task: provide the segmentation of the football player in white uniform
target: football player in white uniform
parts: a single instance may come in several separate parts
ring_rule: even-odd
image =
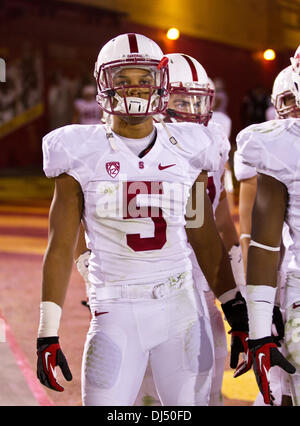
[[[239,208],[241,240],[245,265],[247,262],[247,254],[251,235],[251,215],[256,193],[257,179],[256,169],[243,163],[241,155],[237,149],[234,156],[235,175],[240,184]],[[295,98],[292,92],[293,81],[292,78],[292,66],[290,65],[282,70],[275,79],[272,90],[271,101],[275,109],[277,118],[282,119],[290,118],[299,116],[299,110],[295,103]],[[286,275],[286,269],[291,257],[291,253],[289,249],[291,242],[287,225],[284,225],[282,241],[282,259],[279,266],[277,285],[277,291],[274,308],[273,321],[276,330],[274,330],[281,340],[284,335],[284,326],[280,311],[282,311],[284,306],[284,299]],[[290,403],[287,396],[290,393],[287,385],[286,373],[277,366],[271,372],[271,386],[274,399],[274,404],[278,405]],[[259,394],[255,403],[258,405],[263,405],[262,395]]]
[[[82,368],[82,397],[84,405],[132,405],[136,398],[149,358],[157,391],[163,405],[207,405],[211,382],[210,375],[213,351],[205,337],[202,318],[201,301],[196,299],[187,235],[203,271],[215,295],[221,300],[224,313],[232,328],[232,355],[234,359],[247,348],[241,345],[248,328],[246,304],[237,289],[226,250],[216,230],[210,202],[205,190],[207,178],[206,171],[219,169],[221,158],[219,144],[215,142],[207,128],[190,123],[154,125],[152,116],[163,113],[168,103],[168,66],[159,46],[147,37],[137,34],[123,34],[109,41],[100,51],[95,68],[99,104],[110,119],[106,125],[71,125],[56,129],[43,138],[44,170],[48,177],[55,177],[55,191],[49,218],[50,229],[48,247],[44,258],[41,310],[37,344],[38,356],[37,373],[41,383],[56,391],[64,391],[55,378],[55,365],[60,366],[67,381],[73,377],[59,345],[58,334],[60,319],[73,261],[73,255],[80,223],[83,218],[90,255],[89,262],[89,299],[92,318],[85,345]],[[188,201],[191,187],[195,209]],[[202,196],[195,197],[195,193],[204,188]],[[193,184],[197,179],[199,186]]]
[[[165,114],[167,121],[176,122],[195,122],[207,126],[214,138],[221,144],[222,159],[219,170],[208,173],[207,191],[212,204],[218,230],[229,255],[236,283],[243,288],[245,284],[242,256],[237,232],[230,213],[224,183],[225,167],[230,149],[230,143],[224,130],[215,120],[212,111],[214,92],[204,67],[194,58],[185,54],[169,54],[165,56],[169,59],[170,91],[170,97],[167,110]],[[210,401],[210,405],[223,405],[223,400],[221,391],[227,353],[226,336],[222,316],[215,303],[213,292],[209,288],[196,260],[193,251],[191,257],[193,264],[193,273],[196,285],[200,293],[204,292],[206,299],[213,333],[215,361]]]
[[[300,267],[299,252],[300,239],[299,232],[299,169],[300,153],[299,149],[300,131],[300,118],[288,118],[283,120],[273,120],[257,125],[252,125],[240,132],[237,138],[238,150],[242,160],[245,164],[256,168],[257,175],[257,192],[253,211],[251,237],[248,254],[247,277],[247,302],[249,314],[249,346],[251,350],[257,382],[266,404],[273,404],[273,398],[270,389],[270,367],[277,365],[285,370],[290,376],[293,405],[299,405],[300,399],[300,367],[299,348],[300,292],[299,271]],[[288,266],[285,300],[286,321],[285,328],[285,341],[287,353],[286,359],[280,352],[271,334],[272,318],[277,282],[277,273],[284,220],[288,224],[293,243],[290,248],[292,255],[292,259]],[[291,87],[298,108],[300,106],[300,45],[292,59],[292,78],[294,83]]]
[[[224,183],[224,187],[226,191],[226,198],[230,209],[233,209],[235,204],[234,199],[234,188],[231,167],[228,160],[225,166]],[[224,112],[220,110],[215,110],[214,105],[215,107],[215,102],[213,102],[213,120],[221,125],[224,130],[226,135],[229,140],[230,138],[232,126],[232,121],[230,117]],[[210,87],[216,91],[214,82],[210,77],[209,80]]]

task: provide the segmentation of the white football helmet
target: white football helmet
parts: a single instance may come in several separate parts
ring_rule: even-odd
[[[292,77],[292,64],[282,70],[277,76],[274,81],[271,97],[271,101],[275,108],[277,114],[279,118],[286,118],[292,113],[298,111],[298,108],[295,102],[295,97],[293,92],[293,88],[294,84]]]
[[[133,33],[128,33],[117,36],[105,44],[100,51],[96,62],[94,75],[96,79],[98,94],[96,98],[102,110],[109,114],[124,116],[142,116],[158,114],[162,112],[166,109],[168,100],[168,60],[164,58],[163,54],[159,46],[152,40],[142,35]],[[141,83],[132,85],[130,81],[125,79],[119,78],[124,70],[133,69],[146,70],[146,77]]]
[[[214,82],[210,77],[208,77],[209,86],[215,93],[216,91],[216,90]]]
[[[290,58],[292,66],[292,70],[293,88],[292,90],[294,94],[297,106],[300,108],[300,45],[299,45],[294,55],[294,57]]]
[[[212,115],[212,106],[215,90],[210,86],[208,77],[206,72],[202,65],[195,59],[188,55],[176,53],[165,55],[169,60],[169,77],[170,83],[169,87],[170,97],[168,108],[166,112],[170,118],[174,118],[183,121],[189,121],[196,122],[207,125]]]

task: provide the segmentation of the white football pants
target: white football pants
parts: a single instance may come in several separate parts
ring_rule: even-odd
[[[225,328],[222,314],[215,303],[215,297],[213,293],[210,289],[202,271],[197,261],[194,251],[193,250],[190,256],[193,267],[193,277],[198,295],[201,297],[205,297],[205,302],[203,305],[206,311],[205,315],[210,323],[213,337],[212,343],[214,347],[214,364],[212,378],[212,382],[209,406],[220,406],[224,405],[222,393],[223,377],[228,353],[227,346],[227,342]]]
[[[148,361],[150,361],[154,382],[162,405],[181,406],[208,405],[210,392],[213,361],[213,352],[211,330],[204,316],[200,301],[194,289],[191,278],[185,285],[160,298],[123,298],[103,300],[97,300],[93,286],[90,293],[90,303],[92,318],[84,349],[82,368],[82,395],[83,405],[120,406],[129,406],[134,404],[144,377]]]

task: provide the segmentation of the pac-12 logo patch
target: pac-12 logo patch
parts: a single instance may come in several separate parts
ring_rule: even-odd
[[[113,178],[115,178],[118,174],[120,170],[120,163],[118,162],[112,161],[114,162],[110,162],[106,163],[106,170],[109,175]]]

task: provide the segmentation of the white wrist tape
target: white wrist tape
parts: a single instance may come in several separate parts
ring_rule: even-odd
[[[266,250],[275,252],[280,251],[280,246],[278,247],[273,247],[265,245],[259,243],[254,241],[255,240],[251,240],[249,246],[252,246],[264,249]]]
[[[271,335],[272,320],[274,303],[276,291],[276,288],[270,286],[264,285],[246,285],[247,300],[247,304],[249,324],[249,339],[259,339]]]
[[[44,301],[40,303],[40,320],[38,332],[38,337],[47,337],[58,336],[58,332],[62,310],[60,306],[53,302],[48,301]]]

